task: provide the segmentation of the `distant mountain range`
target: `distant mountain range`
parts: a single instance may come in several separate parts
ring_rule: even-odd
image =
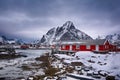
[[[84,32],[83,32],[80,30],[76,29],[73,23],[74,22],[68,21],[65,23],[60,27],[53,28],[51,29],[44,35],[43,36],[40,41],[39,44],[48,45],[52,44],[54,41],[58,41],[73,40],[75,41],[80,40],[93,40],[93,38],[89,35],[88,35]],[[107,36],[103,39],[109,40],[111,43],[120,44],[120,34],[114,33],[116,34],[106,35]]]
[[[76,29],[76,28],[73,23],[74,22],[68,21],[65,23],[60,27],[53,28],[51,29],[44,35],[42,37],[40,40],[37,40],[33,41],[33,44],[49,45],[51,45],[55,40],[55,42],[60,41],[64,41],[71,40],[75,41],[82,40],[93,40],[93,38],[80,30]],[[106,39],[110,41],[112,43],[116,43],[114,44],[120,45],[120,33],[114,33],[116,34],[105,35],[107,36],[103,39]],[[20,39],[10,39],[4,36],[0,36],[0,43],[11,43],[22,44],[25,42]],[[101,39],[99,38],[98,38],[96,39]]]
[[[40,41],[40,44],[46,44],[47,45],[52,44],[53,41],[57,41],[72,40],[92,40],[92,37],[91,37],[85,33],[75,28],[74,24],[72,23],[74,22],[68,21],[60,27],[50,29],[45,35],[44,34]]]
[[[120,46],[120,34],[118,33],[114,33],[116,34],[107,35],[105,39],[109,40],[110,42],[116,44]]]
[[[23,41],[20,39],[10,39],[4,36],[0,36],[0,43],[4,43],[11,44],[23,44]]]

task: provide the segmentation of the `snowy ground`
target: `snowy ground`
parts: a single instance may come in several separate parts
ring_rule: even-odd
[[[82,51],[75,53],[75,54],[74,56],[63,54],[55,54],[57,57],[62,59],[63,58],[64,58],[64,62],[70,64],[72,62],[82,62],[85,66],[94,68],[90,71],[88,71],[88,73],[90,72],[94,72],[96,75],[99,71],[101,74],[107,73],[106,74],[110,75],[115,76],[116,80],[120,80],[120,61],[119,63],[120,59],[120,53],[103,54],[95,54],[91,52],[82,52]],[[101,78],[103,79],[99,79],[102,80],[106,78]]]
[[[120,74],[120,62],[119,64],[120,58],[120,53],[115,54],[117,53],[105,54],[95,54],[91,52],[77,52],[75,56],[78,56],[79,57],[81,62],[82,62],[87,66],[92,66],[96,71],[103,70],[109,72],[110,72],[111,75],[115,75]],[[91,63],[87,61],[90,60],[95,62],[93,63]]]
[[[47,52],[50,52],[50,50],[16,50],[17,53],[24,54],[28,56],[29,57],[24,57],[8,60],[0,60],[0,77],[11,77],[15,78],[22,77],[26,77],[33,74],[35,71],[37,75],[37,71],[32,70],[34,71],[23,71],[20,67],[22,66],[20,65],[26,64],[35,63],[34,57],[35,58]]]
[[[64,75],[68,74],[81,77],[85,77],[85,76],[89,78],[94,78],[94,80],[105,80],[104,74],[115,76],[116,80],[120,80],[120,53],[101,54],[95,54],[91,52],[86,51],[88,52],[83,51],[82,53],[82,51],[80,52],[75,53],[75,55],[59,54],[54,54],[55,57],[52,57],[52,59],[57,58],[59,58],[51,63],[51,64],[53,67],[61,69],[59,73],[61,73],[65,71],[67,67],[70,67],[71,62],[82,62],[84,64],[83,69],[85,70],[81,70],[84,73],[81,75],[77,72],[80,72],[80,68],[82,67],[76,67],[73,71],[72,73],[68,73],[68,72],[60,76],[64,76],[66,78],[62,80],[78,80]],[[29,77],[30,76],[38,75],[42,75],[45,74],[43,70],[43,68],[35,69],[34,68],[31,70],[25,71],[21,69],[21,66],[25,65],[32,67],[38,67],[36,66],[31,66],[31,64],[39,64],[40,62],[41,61],[36,61],[35,58],[38,57],[43,54],[47,52],[50,52],[50,50],[16,50],[17,53],[24,54],[28,56],[29,57],[24,57],[8,60],[0,60],[0,78],[3,77],[12,77],[13,79],[18,78],[25,78],[25,79]],[[97,78],[97,79],[91,76],[89,76],[85,73],[90,73],[98,74],[98,72],[103,75],[101,78]],[[61,61],[63,58],[63,62]],[[67,63],[68,65],[65,64]],[[86,72],[85,71],[86,69]]]

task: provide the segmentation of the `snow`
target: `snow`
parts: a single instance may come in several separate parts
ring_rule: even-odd
[[[69,77],[66,77],[68,78],[64,80],[79,80],[74,78]]]
[[[71,73],[73,74],[69,74],[67,75],[72,75],[77,77],[81,77],[89,79],[93,79],[94,80],[93,78],[87,76],[75,74]]]
[[[115,34],[105,36],[107,37],[105,38],[113,43],[118,42],[116,43],[120,43],[120,34],[119,33],[115,33]]]
[[[40,69],[37,73],[36,71],[34,75],[44,75],[45,74],[43,69]]]
[[[19,45],[13,45],[13,48],[18,49],[16,48],[20,49],[21,46]]]
[[[74,57],[62,54],[58,55],[60,54],[55,54],[55,56],[58,56],[61,60],[62,58],[69,59],[73,59]]]
[[[65,54],[54,54],[57,58],[62,59],[63,59],[63,62],[66,63],[70,64],[72,62],[81,62],[85,65],[81,67],[80,66],[76,66],[75,69],[74,73],[71,74],[75,76],[81,76],[76,72],[75,74],[75,71],[82,69],[83,74],[84,73],[81,77],[86,77],[87,73],[91,73],[90,74],[94,72],[94,74],[98,74],[98,72],[102,75],[108,74],[111,75],[116,76],[116,79],[120,80],[120,77],[117,76],[120,76],[120,62],[119,64],[120,58],[120,52],[116,53],[111,52],[110,54],[96,54],[92,52],[86,51],[79,51],[81,52],[76,52],[75,55]],[[0,60],[0,77],[16,77],[14,78],[20,77],[24,77],[32,75],[44,75],[45,73],[44,74],[44,69],[40,68],[39,70],[34,70],[34,69],[30,71],[24,71],[20,68],[22,64],[23,65],[27,65],[25,64],[30,65],[32,63],[40,64],[40,62],[35,61],[34,57],[35,58],[38,57],[43,54],[48,52],[52,52],[49,50],[24,50],[16,49],[16,53],[17,51],[18,53],[27,55],[29,57],[23,58],[25,57],[9,60]],[[64,64],[59,61],[59,60],[54,62],[50,65],[52,65],[56,68],[64,69],[63,68]],[[64,80],[77,80],[72,78],[70,78],[72,77],[66,76],[68,77]],[[87,67],[91,67],[93,68],[88,70],[90,71],[86,71],[84,70],[89,68]],[[102,77],[101,79],[97,79],[97,80],[105,80],[105,76],[104,79]],[[89,62],[89,60],[92,61],[94,62]],[[63,71],[64,73],[64,70],[61,70],[61,72]],[[2,68],[4,69],[1,69]]]
[[[98,71],[99,70],[111,71],[109,72],[113,71],[117,70],[113,68],[116,67],[119,72],[120,70],[120,63],[118,63],[120,60],[120,54],[116,53],[118,54],[113,53],[115,54],[95,54],[91,52],[77,52],[75,56],[79,56],[81,60],[79,60],[85,64],[85,65],[89,65],[90,67],[90,65]],[[95,63],[88,63],[87,60],[89,60],[89,59],[93,61],[95,61]],[[105,62],[106,64],[107,65],[98,64],[98,62],[100,62],[104,64]],[[95,58],[91,57],[93,56],[97,57]]]
[[[66,28],[59,36],[56,36],[56,39],[57,41],[61,39],[60,38],[67,32]]]
[[[16,53],[21,53],[22,51],[23,55],[25,52],[25,55],[30,56],[27,58],[31,58],[29,57],[33,58],[37,57],[43,54],[44,53],[52,52],[49,50],[30,50],[32,49],[24,50],[16,49]]]
[[[61,59],[64,58],[64,62],[70,64],[72,62],[81,62],[86,66],[91,67],[93,68],[93,72],[96,72],[101,71],[101,74],[107,73],[107,74],[115,76],[120,74],[120,61],[119,63],[120,59],[120,52],[116,53],[104,54],[96,54],[92,52],[86,51],[79,51],[81,52],[77,52],[76,51],[75,56],[72,56],[64,54],[57,54],[55,55]],[[93,61],[93,63],[91,62],[89,62],[89,60]]]
[[[8,54],[8,52],[1,52],[0,54]]]
[[[14,40],[8,40],[7,43],[10,44],[15,44],[17,42]]]
[[[70,41],[64,41],[60,44],[77,44],[86,43],[86,42],[74,41],[76,42]]]
[[[49,44],[52,44],[53,39],[54,41],[55,32],[56,34],[56,29],[54,27],[54,32],[52,36],[51,36],[49,40]]]

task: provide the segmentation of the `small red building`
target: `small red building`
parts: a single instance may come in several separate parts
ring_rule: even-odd
[[[27,45],[21,45],[21,47],[19,48],[24,49],[28,49],[30,47]]]
[[[71,51],[70,52],[85,51],[120,51],[119,47],[118,49],[116,45],[112,44],[107,40],[103,39],[99,39],[101,40],[87,40],[73,41],[62,41],[57,43],[58,46],[59,44],[59,47],[57,47],[59,51],[69,51],[67,52]]]

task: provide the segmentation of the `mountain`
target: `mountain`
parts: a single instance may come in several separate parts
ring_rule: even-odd
[[[111,43],[116,43],[114,44],[120,45],[120,34],[116,33],[115,34],[107,35],[105,39],[109,40]]]
[[[2,37],[0,35],[0,43],[3,43],[4,41]]]
[[[7,44],[23,44],[23,41],[20,39],[10,39],[5,36],[0,36],[0,43]]]
[[[75,28],[74,24],[72,23],[74,22],[68,21],[60,27],[50,29],[45,35],[44,34],[40,41],[40,44],[44,44],[47,45],[52,44],[53,41],[57,41],[72,40],[92,40],[92,38],[90,36],[83,32]]]

